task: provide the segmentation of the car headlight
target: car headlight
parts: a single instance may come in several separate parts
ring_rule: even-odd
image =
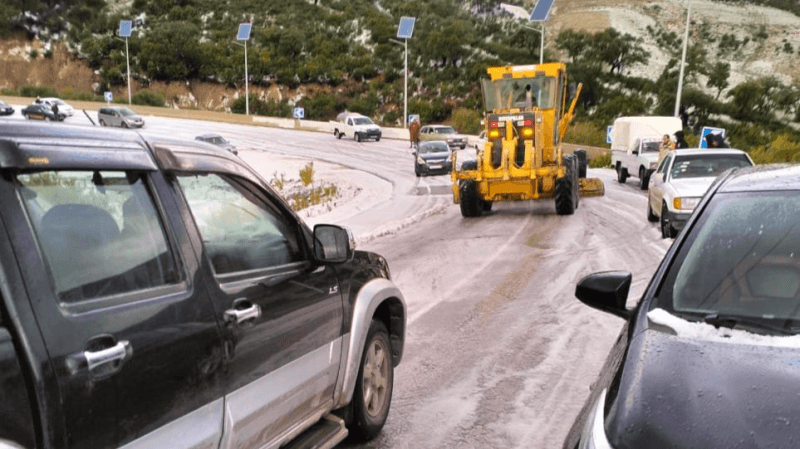
[[[447,142],[450,143],[454,142],[454,139],[452,138],[447,138]]]
[[[676,197],[673,201],[673,207],[677,210],[692,210],[699,204],[700,198],[694,197]]]
[[[423,165],[426,163],[424,159],[421,156],[417,156],[417,163]]]
[[[584,426],[578,449],[613,449],[606,435],[604,427],[604,407],[606,395],[606,388],[601,393],[595,405]]]

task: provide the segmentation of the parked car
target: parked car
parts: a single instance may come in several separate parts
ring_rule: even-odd
[[[59,113],[70,117],[74,115],[74,108],[70,105],[62,100],[58,98],[52,97],[40,98],[42,103],[48,106],[52,109],[54,105],[57,105]]]
[[[660,222],[662,238],[674,238],[684,226],[692,212],[716,177],[731,167],[745,167],[754,165],[752,159],[743,151],[732,149],[685,149],[671,151],[659,167],[650,181],[648,196],[648,222]]]
[[[234,146],[224,138],[218,134],[209,133],[194,137],[196,140],[206,142],[219,147],[235,155],[238,155],[238,152]]]
[[[144,121],[142,117],[127,107],[115,106],[101,107],[98,112],[98,121],[101,126],[111,126],[127,128],[131,128],[136,127],[140,128],[144,126]]]
[[[800,166],[762,166],[734,169],[716,180],[659,266],[639,303],[632,309],[625,308],[632,274],[618,271],[593,274],[579,281],[574,295],[585,304],[628,320],[563,445],[564,449],[584,448],[649,449],[682,448],[728,449],[734,447],[759,448],[792,448],[797,446],[796,422],[800,417],[796,386],[800,380],[800,309],[798,299],[800,279]]]
[[[350,434],[360,439],[375,438],[385,423],[391,402],[394,369],[402,360],[407,311],[402,293],[392,281],[387,261],[377,254],[356,250],[352,233],[336,225],[316,225],[312,231],[258,173],[237,157],[197,141],[150,137],[109,129],[58,124],[44,127],[22,122],[0,121],[0,152],[2,225],[0,233],[0,446],[33,448],[234,448],[323,447],[331,447]]]
[[[452,153],[446,142],[442,141],[430,141],[428,142],[421,142],[418,149],[412,152],[415,157],[415,163],[414,167],[416,176],[427,175],[435,173],[449,173],[452,169]]]
[[[480,151],[480,150],[484,149],[485,145],[487,141],[486,132],[484,129],[476,138],[470,138],[468,139],[472,147],[474,147],[476,151]]]
[[[60,112],[56,115],[50,108],[50,107],[44,104],[38,104],[34,103],[24,108],[19,112],[27,119],[51,121],[63,121],[65,116]]]
[[[420,140],[423,141],[445,141],[453,149],[459,148],[462,149],[466,148],[468,138],[464,135],[458,134],[454,128],[450,126],[440,125],[427,125],[420,128]]]
[[[354,140],[360,142],[365,139],[374,139],[379,142],[383,134],[381,128],[368,117],[355,113],[345,112],[339,114],[336,120],[330,122],[333,129],[334,136],[338,139],[347,136],[352,136]]]
[[[15,111],[14,108],[4,101],[0,99],[0,116],[2,116],[13,115]]]

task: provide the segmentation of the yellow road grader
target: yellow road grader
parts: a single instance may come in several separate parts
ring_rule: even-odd
[[[474,160],[465,160],[459,169],[454,155],[452,175],[454,202],[459,203],[463,217],[477,217],[490,209],[494,201],[518,201],[554,198],[557,214],[562,215],[574,214],[581,196],[603,196],[605,187],[600,179],[586,179],[586,153],[582,149],[573,154],[562,155],[562,141],[567,128],[573,117],[574,109],[582,86],[579,85],[569,108],[566,66],[562,62],[535,65],[492,67],[488,69],[489,79],[481,79],[484,104],[484,123],[487,141]]]

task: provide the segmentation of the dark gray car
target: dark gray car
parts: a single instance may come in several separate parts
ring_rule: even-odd
[[[195,137],[195,140],[206,142],[219,147],[235,155],[238,155],[238,152],[235,147],[228,141],[218,134],[210,134],[205,134]]]
[[[797,388],[800,377],[800,171],[797,166],[760,166],[728,170],[716,179],[669,250],[635,309],[625,308],[632,274],[619,271],[592,274],[579,282],[575,294],[583,303],[623,318],[627,321],[564,444],[565,449],[584,447],[624,449],[637,448],[794,448],[799,444],[796,424],[800,418]]]
[[[110,126],[128,128],[140,128],[144,126],[144,121],[142,117],[127,107],[115,106],[110,106],[108,107],[102,107],[98,112],[98,120],[101,126]]]
[[[449,173],[452,169],[452,153],[446,141],[431,141],[429,142],[421,142],[418,149],[412,153],[415,157],[415,172],[416,176],[426,175],[434,173]]]

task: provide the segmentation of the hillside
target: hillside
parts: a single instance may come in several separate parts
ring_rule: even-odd
[[[62,4],[41,2],[38,10],[22,13],[0,8],[0,89],[9,95],[28,85],[52,87],[62,96],[86,98],[112,89],[117,100],[126,99],[124,42],[114,36],[120,18],[136,18],[130,44],[133,94],[146,94],[146,101],[174,107],[244,112],[243,49],[230,41],[240,20],[250,20],[255,24],[249,50],[251,113],[287,116],[295,104],[306,108],[308,118],[326,119],[345,108],[369,114],[388,126],[402,123],[402,47],[391,43],[399,16],[410,15],[418,18],[414,36],[409,42],[410,57],[409,112],[421,114],[426,122],[451,120],[464,131],[475,131],[481,99],[476,81],[489,65],[538,62],[539,34],[500,8],[498,0],[376,0],[251,0],[240,2],[213,0],[73,0]],[[581,116],[591,118],[599,127],[620,114],[671,113],[677,76],[677,65],[685,22],[684,0],[557,0],[546,25],[545,59],[569,61],[572,80],[585,82]],[[791,64],[800,52],[800,18],[788,11],[755,4],[773,3],[791,9],[795,3],[770,0],[743,2],[693,0],[692,41],[686,84],[691,123],[707,122],[713,115],[748,120],[748,110],[766,110],[766,124],[799,116],[800,70]],[[530,11],[536,0],[508,0]],[[627,56],[614,60],[615,45]],[[458,110],[471,111],[454,117]]]

